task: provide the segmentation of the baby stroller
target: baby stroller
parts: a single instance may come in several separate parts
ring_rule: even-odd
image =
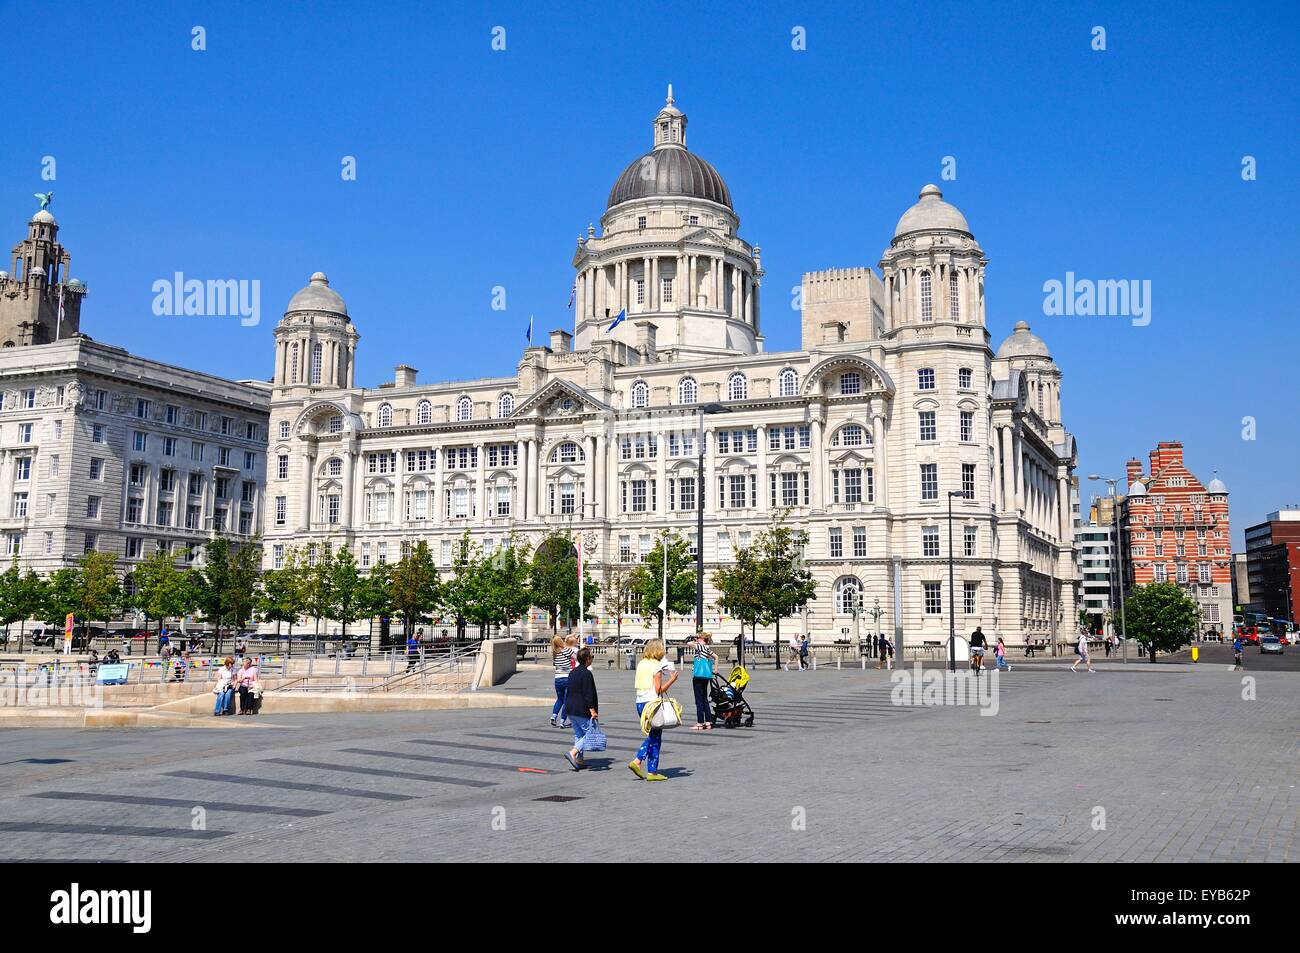
[[[725,728],[736,728],[743,722],[746,727],[752,727],[754,722],[754,711],[744,697],[744,690],[749,680],[748,672],[743,666],[737,665],[731,671],[725,681],[719,674],[714,673],[711,695],[715,718],[721,721]]]

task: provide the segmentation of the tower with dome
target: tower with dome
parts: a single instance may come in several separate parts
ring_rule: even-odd
[[[802,277],[801,349],[774,353],[764,347],[761,248],[741,236],[741,219],[723,175],[688,145],[687,118],[670,90],[653,120],[649,149],[618,173],[599,220],[578,237],[573,253],[574,325],[534,338],[511,369],[491,378],[422,384],[415,369],[402,363],[389,381],[367,386],[352,379],[358,335],[369,318],[317,273],[293,299],[276,332],[266,517],[266,567],[281,565],[293,547],[349,546],[363,569],[398,560],[417,540],[426,542],[444,567],[466,532],[489,553],[511,537],[537,543],[554,531],[583,535],[588,568],[596,577],[643,559],[663,531],[681,533],[706,562],[705,628],[734,635],[739,625],[716,609],[709,578],[778,518],[808,533],[805,555],[819,594],[796,624],[821,643],[867,636],[877,602],[885,634],[902,624],[908,644],[946,644],[952,606],[959,635],[980,626],[1013,644],[1071,639],[1075,618],[1073,519],[1075,446],[1062,420],[1061,374],[1044,342],[1022,321],[995,347],[989,329],[983,250],[965,216],[932,184],[900,216],[876,269],[868,265],[809,272]],[[690,616],[670,619],[670,637],[695,630]],[[694,434],[701,418],[706,432],[702,473]],[[613,633],[615,622],[601,606],[594,629]],[[703,499],[705,535],[696,539],[696,504]],[[949,526],[954,567],[949,590]]]

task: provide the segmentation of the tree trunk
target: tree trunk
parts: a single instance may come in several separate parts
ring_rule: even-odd
[[[780,654],[780,618],[778,617],[775,621],[775,668],[781,669]]]

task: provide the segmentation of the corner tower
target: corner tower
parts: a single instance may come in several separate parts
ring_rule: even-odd
[[[312,275],[308,284],[293,296],[282,319],[275,329],[276,353],[274,384],[276,389],[301,388],[309,391],[339,389],[353,386],[355,350],[359,335],[351,323],[344,300],[331,288],[325,274],[318,272]]]
[[[80,280],[68,277],[71,256],[58,240],[59,225],[46,206],[50,196],[44,196],[41,208],[28,223],[28,237],[13,247],[10,270],[0,272],[0,346],[10,347],[49,343],[79,333],[80,307],[87,288]]]

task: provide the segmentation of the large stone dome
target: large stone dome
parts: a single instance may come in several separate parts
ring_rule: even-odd
[[[610,192],[607,209],[622,203],[650,197],[681,197],[704,200],[732,208],[730,192],[722,177],[710,163],[688,151],[686,144],[687,117],[675,105],[670,84],[666,103],[653,120],[653,149],[628,165],[618,178]]]
[[[1019,320],[1014,327],[1012,334],[1002,342],[997,352],[997,358],[1030,357],[1040,357],[1050,359],[1051,355],[1047,346],[1043,340],[1032,332],[1027,322]]]
[[[314,311],[338,314],[346,317],[348,313],[345,302],[337,292],[330,288],[328,279],[324,273],[318,272],[312,275],[307,286],[295,293],[286,309],[286,313],[305,311]]]
[[[656,149],[633,161],[618,178],[610,192],[608,204],[610,208],[627,201],[656,196],[697,198],[732,208],[732,201],[729,190],[721,176],[710,163],[681,147]]]
[[[957,231],[970,234],[969,226],[964,216],[956,207],[943,200],[943,194],[939,188],[932,184],[926,184],[919,194],[918,201],[905,212],[898,222],[894,237],[897,238],[910,233],[940,229]]]

